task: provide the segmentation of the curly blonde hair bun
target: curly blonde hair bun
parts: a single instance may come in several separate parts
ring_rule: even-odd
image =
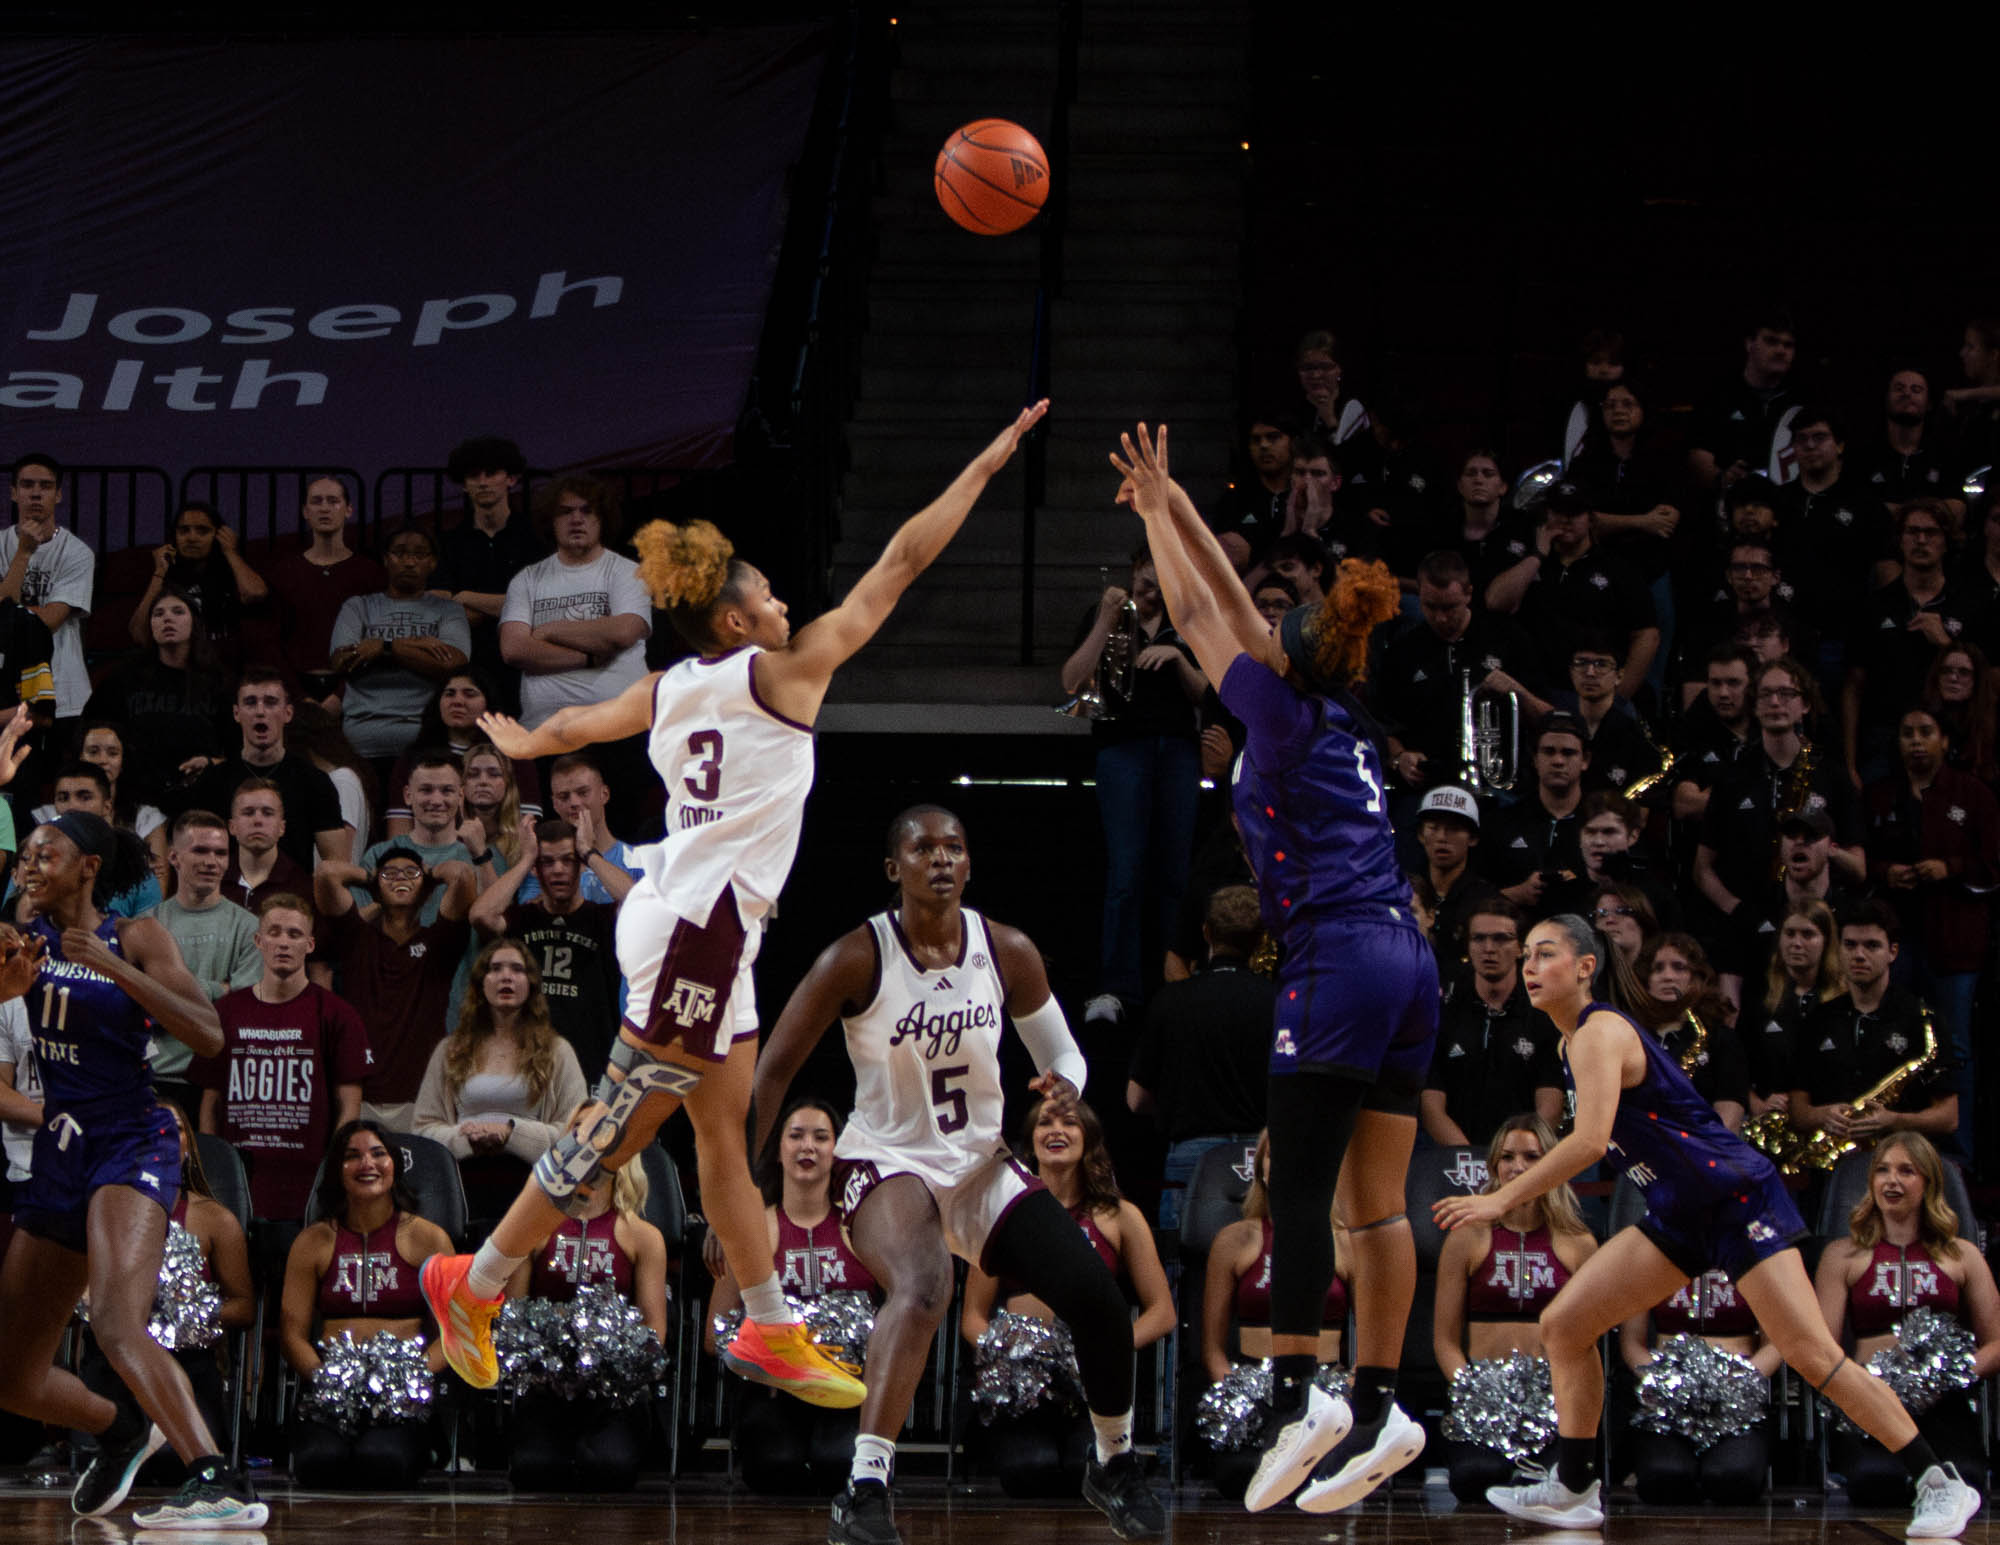
[[[693,520],[680,525],[657,519],[641,529],[633,540],[639,556],[639,578],[650,593],[655,606],[665,610],[703,612],[720,596],[728,579],[734,547],[715,525],[705,520]]]

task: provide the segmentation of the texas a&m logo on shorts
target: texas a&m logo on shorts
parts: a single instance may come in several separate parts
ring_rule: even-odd
[[[680,977],[674,983],[667,1005],[667,1012],[684,1030],[713,1021],[716,1009],[716,994],[714,988]]]

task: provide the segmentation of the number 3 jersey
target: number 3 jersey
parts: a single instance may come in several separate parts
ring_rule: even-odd
[[[985,918],[968,908],[961,909],[962,937],[958,962],[932,971],[917,965],[893,911],[870,918],[877,958],[876,991],[863,1009],[842,1023],[857,1081],[854,1109],[835,1150],[841,1159],[893,1154],[898,1164],[950,1186],[1005,1149],[999,1055],[1005,993]]]
[[[54,1110],[78,1107],[122,1095],[133,1096],[135,1108],[152,1105],[152,1074],[146,1057],[153,1026],[143,1010],[111,979],[64,956],[61,930],[44,917],[37,917],[27,931],[42,942],[44,953],[37,980],[23,999],[47,1101]],[[115,918],[106,916],[95,932],[113,954],[123,958]]]
[[[749,646],[714,658],[689,657],[663,672],[656,684],[648,753],[666,788],[666,839],[638,852],[644,878],[677,916],[706,927],[712,905],[731,886],[746,924],[754,925],[771,911],[792,865],[814,772],[812,729],[776,714],[758,695],[757,664],[766,651]]]

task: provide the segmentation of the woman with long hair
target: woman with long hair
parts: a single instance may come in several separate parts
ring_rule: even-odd
[[[834,1292],[863,1292],[880,1304],[882,1295],[874,1277],[855,1254],[845,1219],[833,1196],[834,1148],[845,1121],[836,1107],[821,1096],[806,1093],[787,1100],[757,1168],[773,1262],[787,1295],[806,1301]],[[767,1495],[805,1495],[838,1491],[845,1483],[860,1419],[856,1410],[819,1410],[760,1387],[731,1381],[736,1401],[730,1430],[741,1473],[752,1491]],[[716,1317],[742,1307],[741,1288],[720,1257],[714,1263],[719,1269],[704,1322],[705,1349],[715,1353],[713,1330]]]
[[[147,641],[140,655],[115,667],[93,691],[81,717],[114,723],[147,753],[134,765],[131,797],[157,801],[165,791],[191,780],[210,762],[226,755],[238,742],[232,715],[235,677],[220,666],[209,643],[197,603],[187,592],[168,584],[152,602],[147,613]]]
[[[401,1174],[396,1147],[379,1123],[365,1118],[346,1123],[333,1134],[316,1194],[317,1220],[303,1229],[287,1256],[281,1305],[280,1346],[287,1363],[306,1381],[322,1367],[317,1343],[348,1332],[359,1345],[384,1332],[406,1341],[424,1337],[428,1315],[417,1277],[424,1258],[451,1247],[443,1228],[419,1215]],[[304,1416],[291,1433],[294,1483],[308,1487],[389,1491],[408,1489],[421,1476],[431,1448],[428,1422],[398,1422],[367,1426],[352,1435]],[[426,1362],[434,1374],[443,1371],[443,1354],[435,1339],[426,1348]]]
[[[1523,1202],[1489,1224],[1457,1229],[1446,1238],[1439,1260],[1433,1323],[1433,1352],[1448,1382],[1472,1361],[1504,1358],[1516,1353],[1543,1357],[1539,1315],[1599,1245],[1583,1220],[1574,1191],[1565,1184]],[[1491,1194],[1526,1171],[1555,1146],[1555,1134],[1540,1117],[1529,1111],[1508,1119],[1496,1131],[1487,1149],[1487,1179],[1480,1194]],[[1508,1480],[1513,1468],[1500,1451],[1469,1442],[1452,1442],[1447,1453],[1452,1494],[1462,1502],[1483,1500],[1487,1489]]]
[[[1720,992],[1716,976],[1699,941],[1687,933],[1669,932],[1650,937],[1633,962],[1633,977],[1644,986],[1651,1001],[1663,1006],[1667,1013],[1659,1020],[1639,1019],[1644,1029],[1652,1032],[1731,1132],[1740,1132],[1750,1103],[1749,1070],[1736,1030],[1734,1010]]]
[[[1447,1229],[1491,1222],[1608,1156],[1646,1195],[1646,1216],[1609,1239],[1540,1316],[1558,1415],[1559,1449],[1556,1468],[1489,1491],[1487,1499],[1514,1517],[1562,1528],[1593,1528],[1603,1522],[1596,1465],[1605,1386],[1598,1341],[1608,1331],[1663,1301],[1693,1277],[1718,1268],[1729,1276],[1780,1353],[1812,1388],[1891,1449],[1918,1486],[1912,1538],[1955,1538],[1980,1505],[1980,1495],[1937,1455],[1892,1392],[1844,1354],[1822,1319],[1797,1244],[1808,1232],[1772,1162],[1729,1131],[1640,1021],[1667,1013],[1631,976],[1629,966],[1574,914],[1558,914],[1532,929],[1522,975],[1532,1004],[1550,1017],[1562,1036],[1574,1099],[1574,1129],[1527,1171],[1490,1195],[1443,1197],[1433,1215]],[[1608,962],[1622,1000],[1643,1010],[1637,1017],[1595,997],[1591,985]]]
[[[1745,1049],[1750,1061],[1754,1115],[1773,1109],[1788,1110],[1793,1077],[1791,1047],[1807,1018],[1820,1004],[1844,995],[1849,987],[1836,919],[1831,908],[1818,897],[1793,900],[1782,915],[1762,987],[1761,1032],[1745,1036]],[[1753,1028],[1760,1021],[1745,1014]]]
[[[287,749],[302,754],[332,781],[339,799],[343,824],[350,830],[351,861],[360,865],[373,840],[371,833],[379,805],[377,776],[374,767],[356,751],[342,730],[340,721],[319,702],[306,698],[295,705],[292,720],[284,727]]]
[[[508,1297],[569,1303],[585,1286],[608,1285],[636,1306],[649,1331],[664,1344],[668,1330],[667,1247],[661,1231],[643,1216],[650,1189],[642,1165],[633,1164],[617,1172],[611,1185],[594,1192],[581,1212],[564,1223],[546,1247],[518,1270],[508,1287]],[[517,1491],[627,1491],[636,1484],[643,1459],[650,1403],[616,1406],[586,1397],[566,1398],[545,1390],[524,1394],[515,1404],[508,1480]]]
[[[1591,898],[1590,921],[1629,966],[1636,961],[1645,945],[1660,932],[1660,923],[1650,898],[1640,887],[1616,881],[1603,881]]]
[[[520,860],[521,848],[520,828],[523,806],[515,774],[516,764],[483,739],[470,746],[463,756],[464,782],[463,817],[478,819],[491,847],[503,856],[496,868],[502,872]]]
[[[1247,728],[1232,795],[1268,929],[1285,945],[1273,1031],[1268,1119],[1272,1150],[1274,1416],[1244,1504],[1258,1512],[1295,1494],[1304,1511],[1331,1511],[1359,1500],[1423,1451],[1423,1429],[1394,1403],[1395,1384],[1417,1272],[1414,1240],[1404,1216],[1404,1189],[1438,1018],[1437,968],[1396,857],[1375,727],[1349,690],[1366,677],[1368,635],[1400,610],[1399,586],[1384,565],[1345,560],[1320,606],[1292,611],[1275,631],[1262,619],[1186,492],[1169,475],[1166,427],[1154,438],[1141,423],[1110,459],[1124,481],[1117,495],[1144,519],[1169,613],[1225,705]],[[1357,1332],[1350,1400],[1333,1399],[1312,1384],[1323,1298],[1333,1275],[1333,1243],[1325,1222],[1336,1203],[1352,1231]]]
[[[1849,1234],[1826,1245],[1816,1275],[1819,1303],[1831,1334],[1850,1343],[1852,1358],[1859,1364],[1897,1343],[1897,1324],[1912,1309],[1926,1307],[1963,1321],[1977,1341],[1973,1371],[1980,1381],[2000,1370],[2000,1294],[1986,1259],[1961,1232],[1961,1222],[1946,1197],[1943,1163],[1934,1145],[1922,1134],[1898,1130],[1883,1139],[1872,1152],[1868,1190],[1849,1214]],[[1970,1485],[1983,1490],[1987,1468],[1973,1388],[1946,1395],[1915,1418],[1918,1430]],[[1879,1443],[1836,1427],[1831,1434],[1833,1468],[1845,1475],[1850,1500],[1864,1506],[1898,1506],[1910,1500],[1910,1479]]]
[[[416,1131],[446,1146],[459,1161],[472,1218],[493,1219],[512,1196],[530,1167],[565,1130],[566,1115],[586,1099],[587,1088],[573,1048],[553,1029],[536,954],[515,938],[503,937],[487,943],[473,960],[455,1029],[433,1049],[415,1104]]]
[[[136,779],[122,781],[126,762],[125,730],[117,723],[107,719],[78,719],[70,750],[75,761],[99,767],[110,784],[110,811],[105,817],[112,825],[132,830],[146,845],[149,865],[164,891],[166,886],[167,856],[169,837],[167,818],[157,806],[137,800],[132,793]],[[61,812],[51,803],[37,806],[31,815],[37,823],[52,820]]]
[[[1996,755],[1996,734],[2000,732],[2000,685],[1984,651],[1976,643],[1955,641],[1939,651],[1929,668],[1921,701],[1930,707],[1947,737],[1947,763],[1992,787],[2000,778],[2000,755]]]
[[[501,711],[506,704],[492,678],[481,666],[469,665],[453,672],[439,685],[425,709],[410,749],[398,759],[385,794],[387,836],[402,835],[410,829],[411,819],[404,793],[416,750],[444,745],[463,759],[473,746],[489,739],[478,723],[485,713]],[[521,811],[539,815],[546,812],[539,772],[534,760],[508,760]],[[490,823],[485,827],[489,838],[497,840],[500,833]]]
[[[1176,1314],[1149,1224],[1119,1188],[1100,1119],[1087,1103],[1037,1099],[1025,1110],[1014,1144],[1048,1190],[1063,1207],[1139,1309],[1131,1328],[1134,1350],[1150,1345],[1172,1331]],[[1091,1429],[1084,1417],[1062,1414],[1051,1420],[1038,1411],[1013,1420],[996,1420],[991,1429],[993,1462],[1004,1492],[1015,1497],[1075,1495],[1081,1486]],[[967,1276],[960,1327],[962,1337],[975,1347],[997,1308],[1052,1321],[1056,1312],[1021,1284],[1000,1279],[975,1265]]]

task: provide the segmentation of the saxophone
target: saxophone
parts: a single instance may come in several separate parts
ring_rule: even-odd
[[[1741,1136],[1773,1161],[1783,1174],[1799,1174],[1809,1170],[1830,1171],[1841,1157],[1860,1145],[1854,1140],[1838,1138],[1822,1127],[1808,1135],[1791,1126],[1787,1112],[1773,1110],[1745,1123]],[[1916,1057],[1891,1069],[1882,1079],[1854,1099],[1848,1107],[1850,1115],[1859,1115],[1870,1102],[1889,1104],[1898,1098],[1911,1079],[1936,1060],[1937,1042],[1934,1017],[1928,1007],[1922,1009],[1923,1043]]]
[[[1662,746],[1643,719],[1638,721],[1641,734],[1650,749],[1658,759],[1657,767],[1626,785],[1622,791],[1622,797],[1627,800],[1637,801],[1657,788],[1670,775],[1678,756],[1670,747]]]
[[[1783,791],[1773,816],[1771,876],[1774,881],[1782,881],[1785,875],[1782,828],[1786,822],[1806,809],[1811,796],[1810,783],[1815,761],[1814,749],[1810,741],[1801,736],[1799,753],[1786,773]]]
[[[1679,1065],[1682,1072],[1692,1078],[1695,1069],[1701,1065],[1705,1057],[1708,1032],[1706,1025],[1691,1009],[1685,1013],[1685,1021],[1694,1033],[1694,1038],[1686,1049],[1680,1054]]]

